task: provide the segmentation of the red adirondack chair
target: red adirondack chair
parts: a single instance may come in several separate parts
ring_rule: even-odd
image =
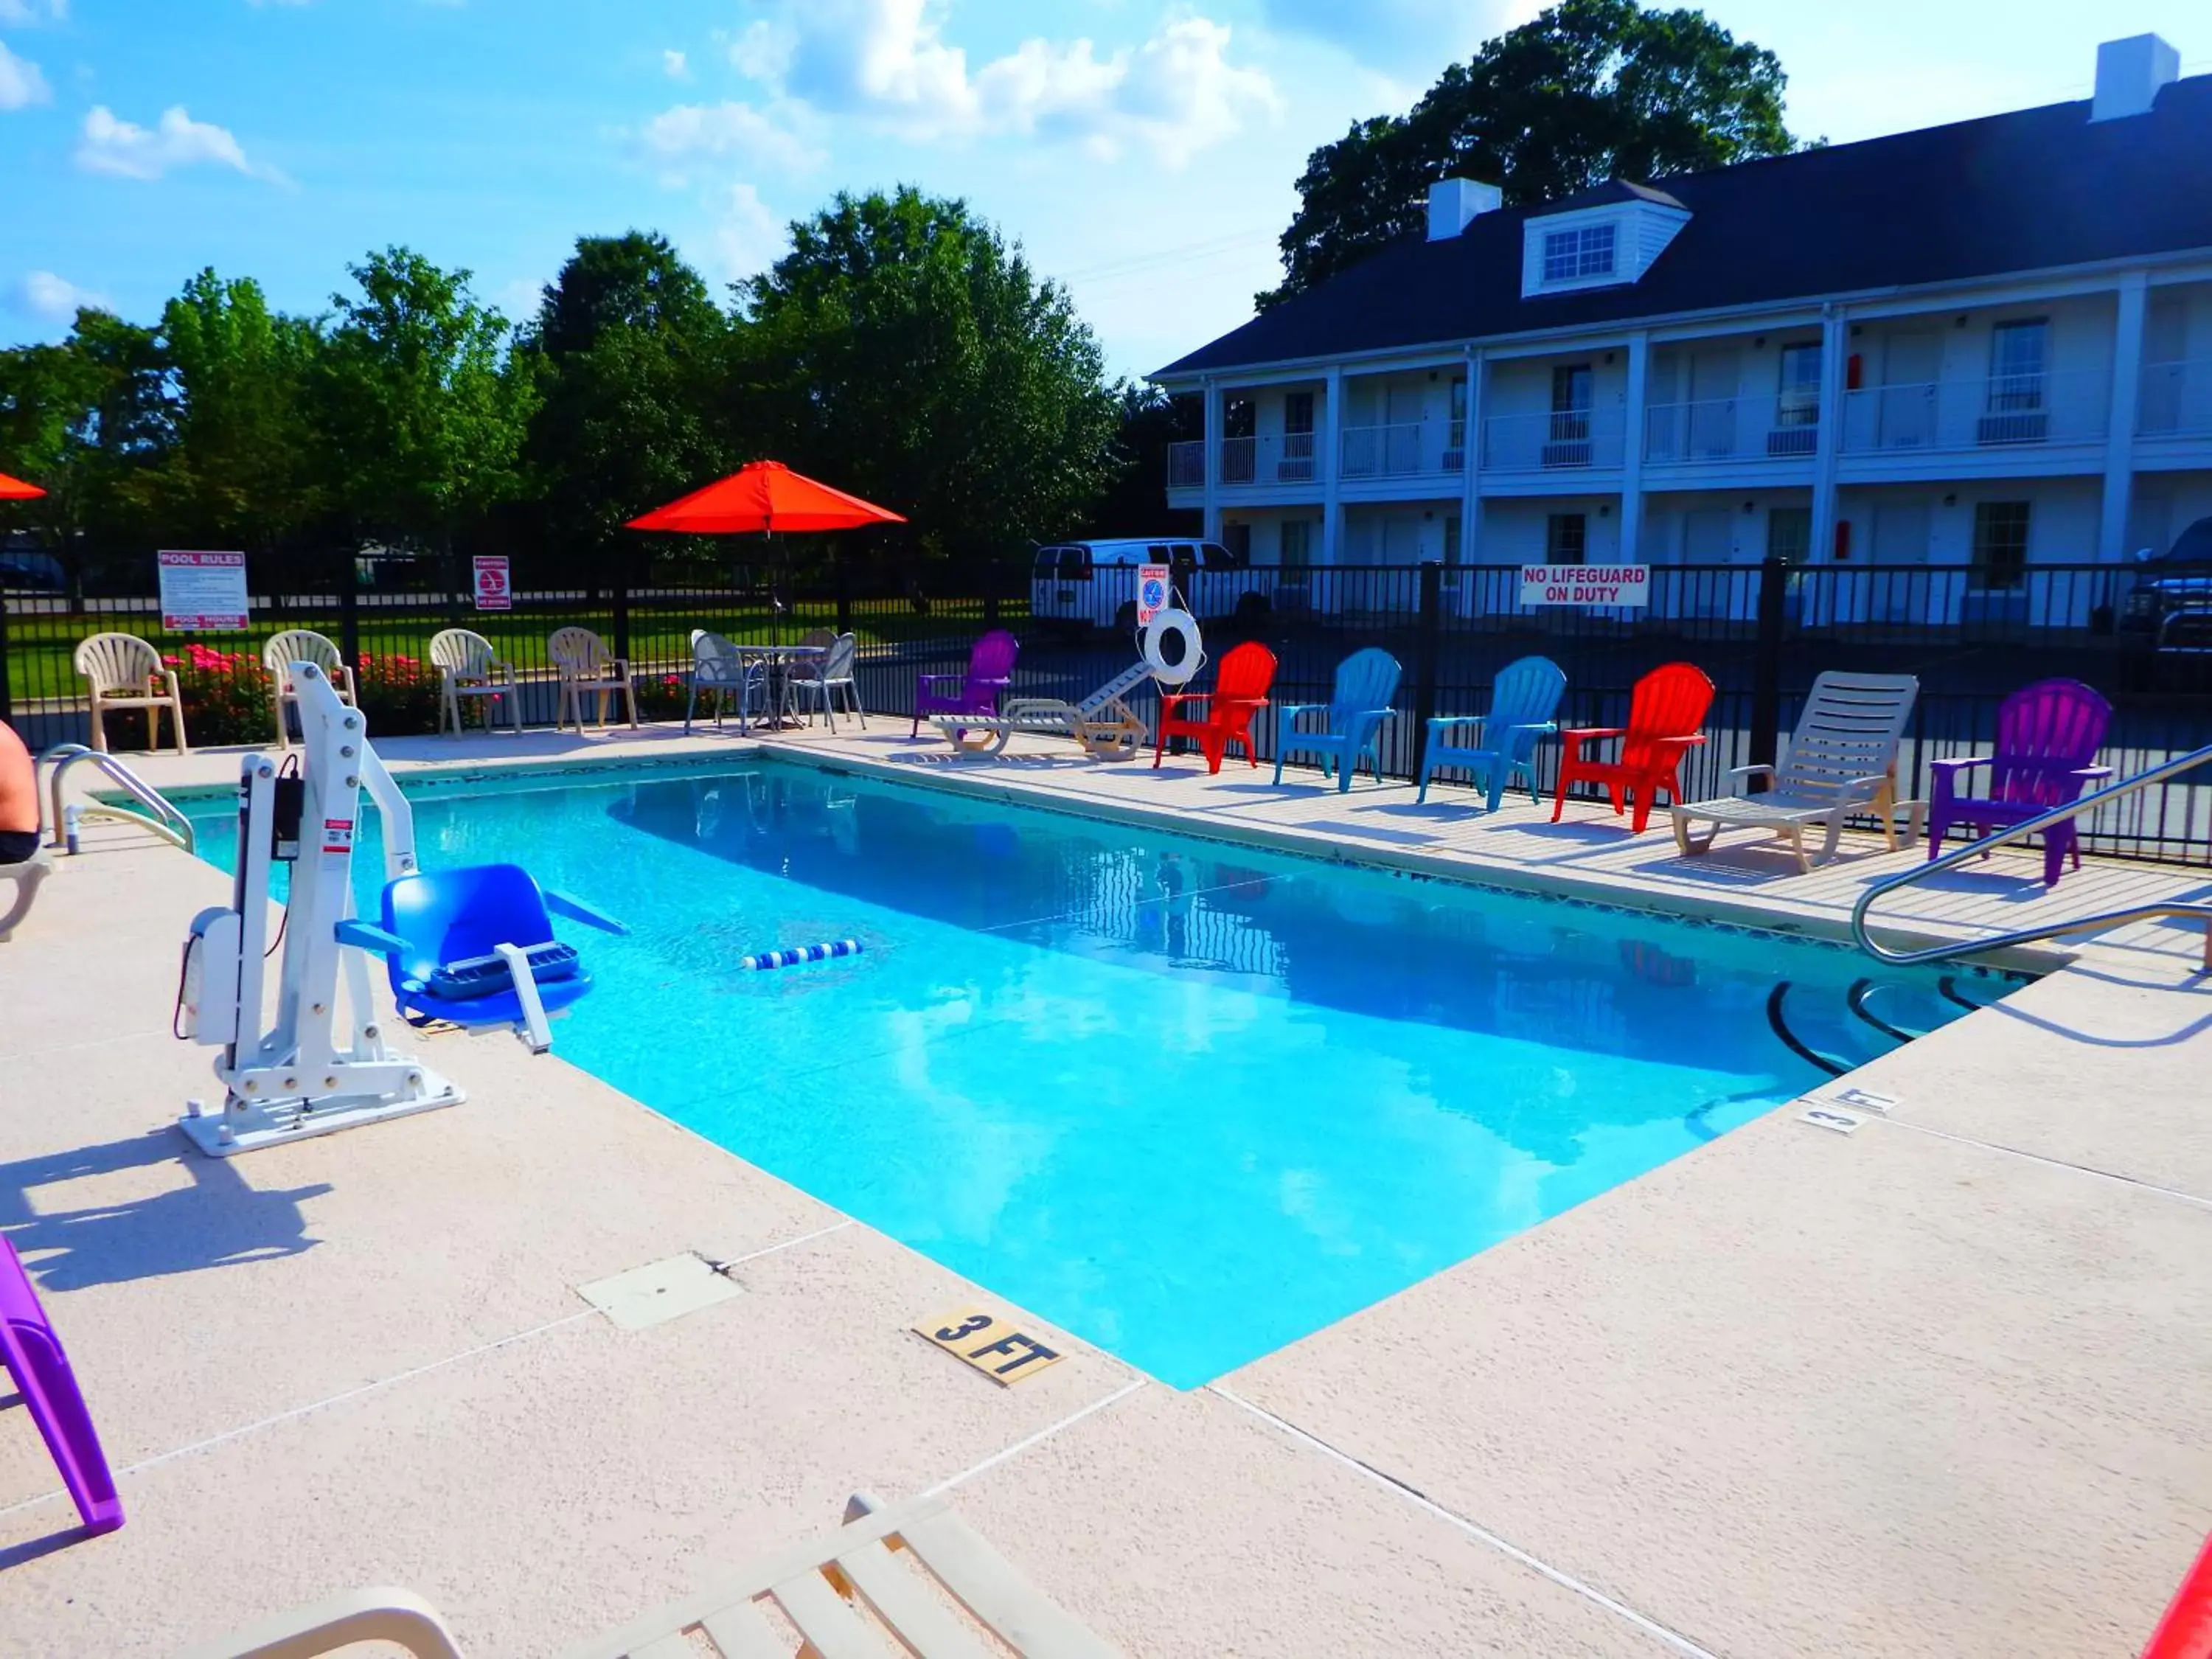
[[[1169,737],[1182,736],[1195,739],[1207,761],[1209,774],[1218,774],[1231,743],[1242,744],[1252,766],[1259,765],[1249,726],[1255,713],[1267,706],[1278,659],[1264,644],[1249,641],[1233,648],[1222,659],[1212,693],[1190,693],[1164,690],[1156,738],[1155,769],[1158,767]],[[1182,712],[1191,704],[1199,706],[1195,714]]]
[[[1570,790],[1578,781],[1601,784],[1607,789],[1616,817],[1633,800],[1632,833],[1641,833],[1646,827],[1658,791],[1665,789],[1671,803],[1680,799],[1677,773],[1683,756],[1706,739],[1699,730],[1714,696],[1713,684],[1703,672],[1684,662],[1662,665],[1641,678],[1633,688],[1628,725],[1623,728],[1570,729],[1562,732],[1563,752],[1553,821],[1559,822]],[[1619,758],[1610,763],[1587,757],[1588,744],[1615,738],[1622,739]]]

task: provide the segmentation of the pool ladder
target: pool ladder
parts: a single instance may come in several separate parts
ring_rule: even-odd
[[[117,805],[96,800],[80,804],[80,814],[132,823],[190,853],[196,853],[196,836],[191,821],[172,802],[112,755],[78,743],[64,743],[40,755],[37,765],[53,764],[48,785],[53,849],[64,851],[64,780],[71,769],[87,761],[148,811],[141,812]]]
[[[1765,1006],[1765,1018],[1776,1036],[1802,1060],[1832,1076],[1840,1076],[1866,1061],[1854,1061],[1826,1052],[1808,1042],[1793,1029],[1787,1015],[1786,1000],[1792,981],[1778,981],[1770,993]],[[1881,981],[1862,977],[1845,991],[1844,1006],[1852,1017],[1883,1038],[1899,1046],[1928,1034],[1923,1030],[1910,1030],[1886,1018],[1869,1006],[1874,993],[1881,988]],[[1948,1000],[1972,1012],[1985,1006],[1961,994],[1954,977],[1947,975],[1939,981],[1938,991]]]
[[[1875,942],[1869,932],[1868,915],[1875,902],[1889,893],[1981,856],[1999,847],[2060,824],[2212,761],[2212,744],[2176,757],[1870,885],[1855,904],[1850,919],[1851,936],[1861,949],[1884,963],[1900,966],[1949,960],[2075,933],[2098,932],[2136,921],[2197,920],[2205,926],[2204,965],[2212,971],[2212,903],[2170,901],[2141,904],[1973,939],[1907,951],[1893,951]]]

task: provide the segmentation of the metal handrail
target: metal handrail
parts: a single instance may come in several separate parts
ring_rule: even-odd
[[[52,817],[52,849],[62,850],[65,846],[63,782],[68,770],[86,759],[155,816],[149,817],[97,801],[82,809],[101,817],[137,824],[190,854],[196,854],[196,834],[191,820],[176,805],[112,755],[82,744],[66,742],[46,751],[39,757],[39,764],[54,763],[48,787]]]
[[[2212,904],[2169,902],[2144,904],[1954,944],[1932,946],[1912,951],[1893,951],[1873,941],[1866,924],[1871,906],[1888,893],[1977,858],[1998,847],[2077,817],[2108,802],[2142,790],[2212,760],[2212,745],[2182,755],[1870,885],[1854,905],[1850,919],[1851,937],[1861,949],[1887,965],[1904,966],[1944,960],[2142,921],[2197,918],[2206,925],[2205,965],[2212,971]]]

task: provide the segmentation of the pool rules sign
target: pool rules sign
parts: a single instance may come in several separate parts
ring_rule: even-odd
[[[1648,567],[1641,565],[1523,564],[1521,568],[1521,603],[1522,606],[1573,605],[1646,608],[1649,603]]]
[[[250,620],[245,554],[235,551],[161,550],[157,554],[158,590],[165,633],[234,632],[246,629]]]

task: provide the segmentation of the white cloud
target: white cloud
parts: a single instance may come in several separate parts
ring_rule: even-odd
[[[79,288],[51,270],[32,270],[9,288],[6,296],[10,307],[48,322],[70,321],[81,307],[105,307],[105,297]]]
[[[0,0],[0,24],[26,27],[34,27],[44,21],[64,21],[68,15],[68,0]]]
[[[807,112],[781,100],[763,109],[740,101],[726,100],[717,105],[678,105],[660,112],[646,124],[638,137],[645,151],[663,166],[663,181],[675,186],[687,181],[689,163],[708,158],[728,158],[751,170],[802,173],[818,167],[825,157],[793,129],[806,120]]]
[[[183,106],[173,106],[163,112],[151,131],[116,117],[106,105],[95,106],[86,117],[76,161],[83,170],[147,180],[158,179],[172,169],[203,164],[227,167],[251,176],[280,182],[283,175],[250,161],[234,135],[222,126],[192,120]]]
[[[971,70],[965,49],[945,40],[939,15],[927,0],[813,0],[793,5],[781,20],[757,21],[731,48],[732,61],[754,78],[781,88],[794,100],[876,118],[901,136],[916,141],[1012,133],[1064,137],[1107,156],[1139,143],[1171,167],[1240,130],[1249,115],[1279,115],[1283,103],[1266,72],[1230,61],[1230,27],[1193,14],[1172,16],[1142,45],[1103,55],[1088,38],[1059,42],[1036,36]]]
[[[1546,0],[1364,0],[1354,6],[1340,0],[1266,0],[1265,17],[1276,30],[1310,35],[1339,46],[1359,61],[1414,76],[1424,91],[1448,64],[1469,58],[1482,41],[1533,19],[1540,13]]]
[[[51,100],[51,89],[36,64],[12,53],[3,43],[0,43],[0,111],[12,110]]]
[[[681,82],[691,79],[686,52],[681,50],[669,49],[662,52],[663,68],[669,78]]]
[[[714,263],[725,280],[733,280],[764,270],[782,252],[787,233],[786,224],[766,207],[755,186],[746,182],[732,185],[720,202],[714,234]]]

